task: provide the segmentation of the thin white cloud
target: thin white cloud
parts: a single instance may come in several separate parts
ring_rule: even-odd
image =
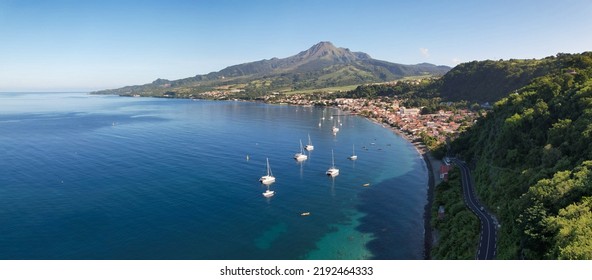
[[[457,65],[461,63],[461,60],[457,57],[456,57],[451,60],[453,64],[453,65]]]
[[[424,58],[428,58],[430,57],[429,50],[426,48],[420,48],[419,50],[421,54]]]

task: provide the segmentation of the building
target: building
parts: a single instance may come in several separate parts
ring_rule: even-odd
[[[410,108],[400,107],[399,110],[402,115],[411,115],[416,116],[414,115],[419,115],[419,114],[421,110],[418,108]]]
[[[448,181],[448,173],[450,169],[451,166],[449,165],[441,165],[440,168],[440,178],[444,181]]]

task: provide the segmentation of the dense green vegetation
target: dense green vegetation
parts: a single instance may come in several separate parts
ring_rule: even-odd
[[[592,56],[591,52],[573,55],[560,54],[556,57],[543,59],[538,65],[548,72],[496,103],[492,111],[452,143],[453,152],[459,154],[473,166],[479,197],[496,212],[501,224],[497,257],[504,259],[592,259]]]
[[[363,85],[343,95],[352,98],[372,98],[384,96],[397,96],[401,98],[407,98],[411,101],[404,106],[411,107],[423,107],[429,111],[434,110],[442,102],[464,102],[476,107],[487,102],[492,104],[521,88],[528,85],[536,78],[559,73],[564,73],[569,70],[572,64],[571,55],[562,54],[541,59],[515,59],[494,61],[490,60],[482,61],[475,61],[461,64],[452,69],[439,79],[425,79],[419,84],[410,83]]]
[[[487,102],[493,103],[506,96],[510,92],[512,92],[530,83],[534,78],[542,76],[554,71],[558,70],[561,66],[555,57],[549,57],[541,60],[523,60],[517,59],[493,61],[492,60],[480,61],[475,61],[461,64],[451,70],[440,80],[436,86],[442,98],[446,100],[453,101],[466,100],[472,102],[484,103]]]
[[[476,249],[478,245],[479,229],[479,219],[465,206],[462,195],[462,190],[459,171],[456,169],[449,172],[449,182],[443,182],[437,186],[434,192],[434,201],[432,205],[432,219],[431,224],[438,236],[437,242],[430,252],[433,259],[475,259]],[[440,206],[444,206],[445,212],[443,219],[438,217],[438,210]]]
[[[475,61],[458,65],[440,78],[422,79],[422,83],[373,84],[361,85],[354,90],[342,93],[336,97],[363,98],[374,98],[388,96],[396,96],[409,101],[403,106],[412,107],[422,107],[429,112],[436,111],[442,102],[462,102],[478,108],[480,104],[488,102],[492,104],[530,83],[536,78],[568,71],[571,64],[570,55],[564,54],[559,54],[555,56],[550,56],[543,59],[520,59]]]

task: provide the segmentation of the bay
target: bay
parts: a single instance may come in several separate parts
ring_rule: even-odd
[[[412,145],[389,130],[364,118],[347,115],[334,108],[304,107],[233,101],[201,101],[90,95],[83,93],[1,93],[0,99],[0,259],[350,259],[421,259],[423,255],[423,213],[427,190],[427,169]],[[266,171],[267,157],[277,181],[269,187],[276,192],[272,198],[262,197],[265,187],[257,181]],[[315,147],[306,161],[298,163],[291,157],[300,150],[299,142],[307,143],[309,134]],[[333,179],[324,173],[331,165],[331,149],[341,174]],[[347,160],[355,144],[358,161]],[[333,124],[341,129],[335,136],[331,132]]]

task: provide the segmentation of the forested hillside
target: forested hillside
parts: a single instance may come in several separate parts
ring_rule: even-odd
[[[555,75],[565,73],[571,69],[575,62],[573,55],[565,54],[559,54],[555,56],[551,56],[541,59],[521,59],[476,61],[459,64],[441,77],[423,80],[421,84],[416,85],[408,83],[388,84],[377,84],[363,85],[343,95],[351,97],[361,97],[372,98],[378,96],[394,96],[432,99],[437,98],[442,101],[465,101],[471,104],[477,103],[482,104],[487,102],[492,104],[498,101],[521,88],[530,84],[534,79],[548,75]]]
[[[501,224],[497,258],[509,259],[592,259],[592,52],[582,54],[564,55],[542,60],[539,65],[508,80],[500,79],[498,84],[491,84],[487,87],[513,87],[521,77],[539,73],[538,66],[547,72],[496,103],[492,111],[452,143],[452,151],[459,154],[473,166],[479,197],[497,214]],[[479,74],[482,69],[469,70]],[[459,72],[450,75],[465,75]],[[455,68],[451,72],[460,70]]]
[[[444,100],[453,101],[466,100],[472,102],[484,103],[485,102],[493,103],[505,97],[510,93],[529,84],[535,78],[558,72],[569,67],[571,60],[570,55],[564,55],[560,54],[542,59],[516,59],[493,61],[494,60],[476,61],[460,64],[444,75],[434,86]]]

